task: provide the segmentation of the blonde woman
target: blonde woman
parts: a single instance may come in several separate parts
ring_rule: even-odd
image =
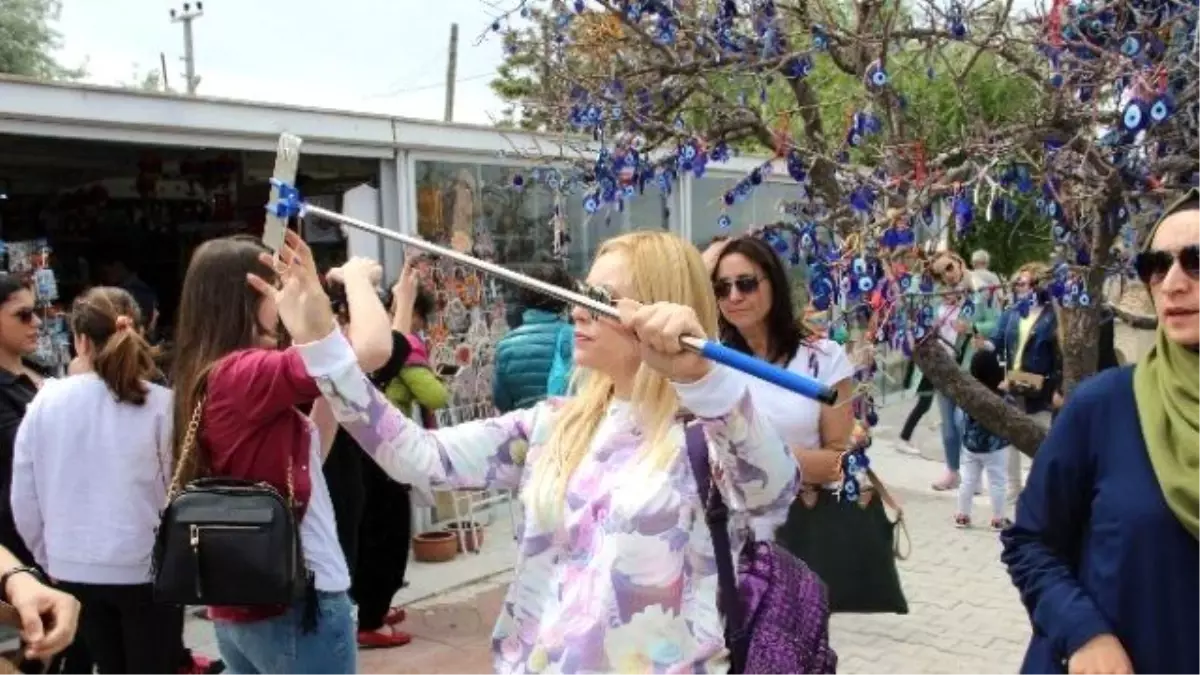
[[[670,234],[637,231],[603,244],[586,282],[610,289],[624,318],[619,322],[574,309],[577,397],[548,401],[495,418],[429,432],[409,420],[368,384],[341,333],[332,330],[332,317],[301,241],[281,291],[254,279],[255,286],[276,298],[281,318],[295,340],[307,367],[345,428],[394,480],[427,487],[518,490],[526,513],[516,575],[494,631],[494,665],[499,672],[727,672],[729,665],[717,603],[718,586],[713,547],[689,465],[681,412],[686,409],[703,425],[717,484],[730,506],[734,534],[746,533],[751,517],[780,518],[796,495],[797,465],[784,445],[751,409],[744,377],[680,349],[681,335],[714,335],[717,323],[716,304],[707,272],[696,248]],[[734,536],[736,550],[745,538]]]

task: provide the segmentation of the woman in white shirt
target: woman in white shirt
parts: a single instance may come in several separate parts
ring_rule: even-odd
[[[101,673],[176,673],[180,664],[181,608],[152,602],[150,555],[170,473],[172,414],[172,392],[149,382],[157,373],[151,349],[138,332],[138,305],[127,291],[111,287],[96,287],[79,297],[72,306],[71,325],[78,357],[71,378],[47,381],[28,409],[16,437],[11,500],[16,527],[41,568],[83,603],[80,630]]]
[[[741,237],[712,245],[710,251],[720,245],[719,254],[708,256],[713,266],[712,279],[720,313],[720,337],[726,345],[818,380],[836,389],[839,401],[847,401],[851,396],[854,368],[842,347],[831,340],[810,336],[796,316],[786,270],[777,254],[762,240],[752,237]],[[850,405],[826,406],[744,375],[756,410],[767,419],[795,455],[805,486],[818,486],[837,481],[840,475],[839,460],[848,443],[855,423]],[[773,524],[757,523],[759,537],[770,536]]]

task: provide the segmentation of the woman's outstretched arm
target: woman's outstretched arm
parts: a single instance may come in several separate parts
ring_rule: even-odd
[[[337,420],[393,480],[424,490],[431,488],[468,489],[514,489],[518,487],[525,460],[529,435],[538,415],[548,411],[544,405],[498,417],[431,431],[410,420],[390,403],[370,382],[357,364],[353,350],[340,331],[333,331],[327,337],[312,343],[297,346],[308,372],[316,381]]]

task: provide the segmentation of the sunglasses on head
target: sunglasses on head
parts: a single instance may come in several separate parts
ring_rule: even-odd
[[[1194,280],[1200,275],[1200,245],[1193,244],[1184,247],[1177,252],[1173,252],[1158,250],[1152,250],[1139,253],[1134,262],[1136,273],[1143,283],[1148,284],[1161,280],[1169,271],[1176,261],[1187,275]]]
[[[30,308],[24,308],[15,312],[14,315],[21,323],[28,324],[34,320],[35,314],[34,310]]]
[[[735,287],[741,295],[745,295],[753,293],[758,290],[761,281],[758,277],[748,276],[742,276],[732,280],[722,279],[714,282],[713,287],[715,295],[719,299],[724,299],[728,297]]]

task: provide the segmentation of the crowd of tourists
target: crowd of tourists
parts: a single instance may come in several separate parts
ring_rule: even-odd
[[[520,296],[521,321],[495,348],[494,417],[437,429],[431,412],[450,403],[450,392],[430,365],[423,330],[436,307],[410,261],[383,299],[380,264],[360,257],[320,274],[305,242],[291,231],[278,252],[246,236],[209,240],[195,251],[183,280],[172,349],[166,360],[149,344],[146,302],[120,286],[97,286],[77,297],[69,313],[76,357],[66,378],[47,378],[24,359],[36,348],[38,318],[32,293],[15,277],[0,275],[0,482],[4,487],[0,526],[0,596],[16,608],[26,657],[57,660],[58,672],[356,672],[358,648],[399,647],[412,640],[392,599],[405,582],[413,495],[442,490],[512,489],[523,511],[515,573],[491,640],[497,672],[724,672],[786,667],[830,671],[837,665],[827,637],[829,612],[907,611],[887,538],[882,571],[857,572],[858,561],[833,558],[844,541],[823,517],[845,498],[848,453],[864,432],[851,405],[823,405],[682,349],[681,337],[704,337],[824,384],[846,402],[855,396],[857,363],[843,346],[802,320],[785,264],[771,246],[753,235],[718,240],[702,252],[671,233],[642,231],[611,238],[600,247],[584,283],[612,296],[621,318],[612,319],[532,293]],[[1064,392],[1061,328],[1044,264],[1027,263],[1007,283],[989,269],[988,253],[934,255],[928,267],[942,287],[935,338],[966,373],[1051,429],[1026,474],[1021,454],[914,372],[918,400],[901,437],[907,441],[934,400],[940,413],[945,472],[931,487],[959,491],[952,523],[971,528],[973,499],[987,481],[990,520],[1033,627],[1024,672],[1198,672],[1198,412],[1200,207],[1194,191],[1166,212],[1136,261],[1157,313],[1156,343],[1135,365],[1119,367],[1102,354],[1102,372]],[[204,601],[222,661],[205,661],[184,646],[184,604],[162,601],[167,591]],[[272,576],[240,580],[232,562],[259,556],[278,563],[293,594],[271,603],[245,600],[274,584]],[[764,572],[746,563],[770,555],[790,594],[747,595],[746,580]],[[872,471],[859,497],[882,513],[891,496]],[[219,505],[266,496],[286,505],[284,520],[271,520],[270,500],[237,510]],[[563,269],[547,264],[532,273],[547,283],[572,286]],[[784,607],[787,623],[754,622],[741,603],[763,615]],[[273,531],[296,546],[255,548]],[[180,525],[191,541],[170,539]]]

